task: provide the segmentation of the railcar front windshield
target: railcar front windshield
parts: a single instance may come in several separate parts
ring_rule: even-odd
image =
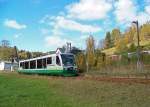
[[[62,62],[64,66],[74,66],[75,64],[75,59],[73,55],[65,54],[61,54]]]

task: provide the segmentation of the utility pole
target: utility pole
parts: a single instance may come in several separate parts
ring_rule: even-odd
[[[137,68],[140,72],[142,68],[141,58],[140,51],[140,44],[139,31],[139,27],[138,20],[136,21],[131,22],[135,24],[136,24],[137,34]]]

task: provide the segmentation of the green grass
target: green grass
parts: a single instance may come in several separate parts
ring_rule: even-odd
[[[72,79],[68,79],[68,78],[63,79],[58,77],[53,78],[48,76],[22,75],[20,75],[12,73],[0,73],[0,107],[146,107],[150,106],[150,85],[136,84],[115,83],[109,82],[96,81],[86,80],[75,79],[76,77]]]

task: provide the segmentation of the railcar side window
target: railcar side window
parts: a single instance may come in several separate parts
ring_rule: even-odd
[[[44,58],[43,61],[43,68],[46,68],[46,58]]]
[[[34,60],[32,61],[30,61],[30,69],[35,69],[36,67],[36,61]]]
[[[37,62],[37,68],[42,68],[42,59],[38,59]]]
[[[23,62],[21,62],[20,65],[21,68],[25,69],[25,63]]]
[[[47,58],[47,64],[52,64],[52,57],[48,57],[50,58]]]
[[[60,60],[58,56],[56,56],[56,63],[57,65],[61,65],[60,62]]]
[[[23,62],[21,62],[20,65],[20,67],[24,68],[23,67]]]
[[[22,68],[25,69],[25,62],[22,62]]]
[[[25,62],[25,69],[29,69],[29,62]]]

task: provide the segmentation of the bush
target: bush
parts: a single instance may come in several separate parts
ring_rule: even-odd
[[[85,72],[86,70],[86,64],[85,55],[81,52],[82,53],[78,53],[75,58],[76,58],[76,62],[79,70],[79,72]]]

